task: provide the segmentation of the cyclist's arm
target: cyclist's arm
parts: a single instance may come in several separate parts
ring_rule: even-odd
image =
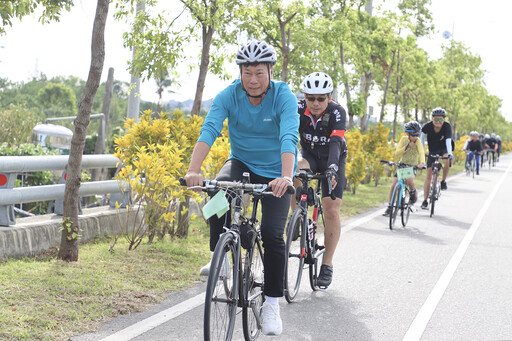
[[[451,138],[447,138],[446,141],[446,145],[447,153],[450,155],[452,155],[452,147],[451,143],[452,139]]]
[[[399,141],[396,147],[395,154],[395,160],[399,160],[405,153],[408,145],[409,144],[409,140],[407,136],[402,136],[402,137]]]
[[[422,143],[421,143],[418,138],[415,143],[417,150],[418,154],[418,158],[419,164],[425,165],[425,152]]]
[[[210,150],[210,146],[206,143],[201,141],[198,141],[195,146],[192,155],[190,163],[185,179],[188,187],[197,186],[203,186],[203,177],[200,173],[201,167],[203,162],[208,154]]]
[[[422,144],[424,151],[425,149],[425,139],[427,138],[427,134],[423,132],[422,131],[420,138],[420,140]]]
[[[345,142],[344,136],[346,131],[346,112],[341,106],[337,105],[331,116],[330,122],[333,122],[332,127],[332,132],[330,136],[329,147],[329,153],[327,165],[339,164],[340,157],[342,154]]]
[[[468,139],[467,139],[462,149],[464,151],[466,151],[470,140],[472,139],[470,138]]]

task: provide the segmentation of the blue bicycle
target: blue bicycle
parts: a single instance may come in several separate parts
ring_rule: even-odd
[[[404,164],[381,160],[380,162],[392,167],[397,166],[397,175],[398,181],[395,186],[392,193],[389,217],[389,226],[390,230],[393,230],[399,209],[401,212],[401,218],[402,226],[405,227],[408,221],[410,213],[412,210],[412,204],[410,202],[410,190],[406,180],[407,179],[415,176],[414,171],[418,168],[415,166],[411,166]]]

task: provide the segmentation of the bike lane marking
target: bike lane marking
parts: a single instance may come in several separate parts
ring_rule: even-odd
[[[125,341],[130,340],[166,322],[203,304],[205,299],[205,293],[203,292],[174,306],[162,311],[128,327],[100,340],[101,341]]]
[[[479,212],[445,269],[410,326],[403,339],[405,341],[420,340],[437,306],[448,286],[453,276],[466,252],[494,198],[512,167],[511,163],[496,185]]]

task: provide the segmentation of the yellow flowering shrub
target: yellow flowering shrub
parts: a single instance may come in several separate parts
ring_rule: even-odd
[[[385,166],[379,162],[381,160],[392,160],[394,150],[390,146],[387,142],[387,140],[389,133],[389,129],[380,122],[376,128],[370,127],[369,131],[363,136],[363,148],[367,169],[367,174],[368,182],[373,179],[377,187],[380,177],[384,174]]]
[[[366,173],[365,166],[366,168],[364,153],[362,149],[363,140],[363,136],[359,130],[355,129],[346,133],[347,144],[348,150],[346,167],[347,187],[355,194],[357,185],[365,178]]]
[[[193,148],[190,141],[197,135],[194,129],[200,130],[201,119],[193,118],[187,124],[179,111],[174,115],[173,120],[169,119],[169,114],[161,113],[159,117],[154,118],[151,111],[145,111],[138,121],[129,118],[125,123],[127,134],[115,139],[116,151],[114,155],[122,161],[123,168],[116,178],[130,185],[134,205],[126,209],[135,209],[143,215],[145,224],[125,229],[125,235],[130,243],[129,249],[136,248],[144,236],[149,234],[150,242],[156,234],[161,237],[168,232],[174,236],[174,222],[179,201],[192,193],[187,193],[179,183],[178,178],[183,175],[188,165],[189,156]],[[180,134],[175,130],[178,128],[187,133]],[[191,134],[192,138],[187,138],[187,134]]]

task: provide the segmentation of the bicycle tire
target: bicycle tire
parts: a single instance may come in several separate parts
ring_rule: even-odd
[[[317,283],[318,273],[318,258],[313,258],[313,263],[309,265],[309,278],[310,286],[313,291],[317,291],[321,289],[320,288]]]
[[[473,180],[475,178],[476,168],[476,156],[475,154],[472,160],[472,165],[471,167]]]
[[[399,206],[400,200],[400,194],[401,186],[402,186],[399,181],[395,186],[393,193],[391,204],[391,208],[389,218],[389,227],[392,231],[396,220],[396,217],[400,208]]]
[[[409,205],[410,199],[410,193],[407,187],[404,188],[404,193],[405,193],[401,203],[401,218],[402,226],[405,228],[408,222],[411,209]]]
[[[436,171],[433,175],[433,180],[431,185],[430,208],[430,216],[431,218],[434,214],[435,208],[435,203],[437,199],[437,195],[438,187],[437,189],[438,175]]]
[[[295,299],[300,287],[302,274],[304,263],[306,238],[305,234],[304,221],[307,221],[302,209],[298,206],[294,211],[287,227],[286,234],[286,238],[285,257],[286,261],[285,266],[285,272],[284,291],[286,300],[290,303]],[[298,238],[294,239],[297,235],[297,228],[298,230]]]
[[[246,251],[244,268],[245,268],[243,281],[244,285],[243,289],[244,299],[247,303],[243,305],[242,313],[243,329],[245,340],[250,341],[256,340],[260,334],[261,312],[261,307],[265,299],[263,291],[264,285],[264,277],[263,268],[264,264],[263,259],[264,256],[261,244],[258,238],[252,248]]]
[[[238,273],[239,261],[239,247],[232,233],[224,233],[220,237],[215,249],[211,264],[207,285],[205,298],[204,317],[204,340],[231,340],[234,329],[238,302],[237,298],[238,294],[239,272]]]

